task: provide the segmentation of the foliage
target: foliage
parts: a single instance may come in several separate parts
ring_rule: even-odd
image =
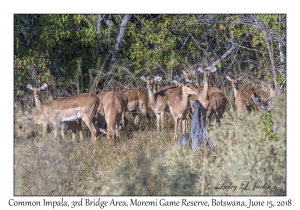
[[[212,15],[202,15],[192,14],[184,15],[156,14],[133,15],[130,19],[120,51],[120,58],[117,65],[127,65],[131,73],[137,78],[144,74],[151,75],[160,74],[168,78],[177,74],[184,68],[197,65],[204,67],[209,65],[223,54],[232,45],[231,38],[235,39],[239,47],[231,56],[218,65],[220,72],[225,73],[229,72],[248,75],[253,78],[263,80],[269,83],[273,80],[266,44],[261,30],[255,26],[254,19],[261,16],[273,37],[273,44],[275,53],[276,63],[280,63],[278,46],[277,41],[283,43],[283,53],[285,53],[286,24],[284,15],[267,14],[258,16],[252,15],[228,15],[224,14]],[[122,15],[45,14],[15,14],[14,19],[14,72],[16,89],[15,96],[21,96],[24,92],[24,86],[30,82],[40,83],[45,82],[56,84],[58,80],[64,80],[58,85],[68,88],[74,85],[78,87],[81,93],[90,85],[90,69],[97,69],[98,63],[104,63],[103,72],[114,72],[113,68],[109,66]],[[279,75],[278,82],[283,84],[284,78]],[[100,79],[97,83],[101,86],[105,79]],[[81,73],[78,74],[78,62],[80,62]],[[118,78],[123,78],[120,71]]]
[[[262,126],[261,124],[262,132],[262,137],[271,140],[275,140],[276,138],[276,133],[274,133],[273,129],[274,123],[272,119],[272,115],[269,113],[268,113],[265,112],[260,115],[260,119],[262,120]]]

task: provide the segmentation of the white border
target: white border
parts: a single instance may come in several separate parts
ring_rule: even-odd
[[[288,159],[287,174],[287,197],[218,197],[219,199],[234,200],[247,200],[251,198],[255,200],[268,200],[270,199],[274,201],[292,199],[294,203],[290,209],[296,209],[300,206],[298,197],[299,183],[298,179],[299,173],[298,155],[300,150],[297,130],[298,126],[296,120],[298,116],[299,103],[297,99],[297,87],[300,69],[299,66],[299,29],[299,13],[297,5],[293,3],[282,1],[269,0],[265,1],[258,0],[244,1],[237,0],[233,1],[216,0],[210,1],[198,1],[194,0],[176,1],[162,1],[154,0],[146,2],[139,0],[89,1],[91,0],[79,1],[60,1],[56,0],[48,1],[17,0],[11,1],[1,2],[0,24],[1,28],[1,65],[1,77],[0,88],[2,97],[1,110],[1,116],[4,116],[1,121],[1,139],[2,143],[1,147],[1,184],[0,207],[8,207],[8,200],[13,198],[17,200],[41,200],[46,197],[14,197],[13,194],[13,90],[13,14],[18,13],[107,13],[134,13],[138,14],[145,13],[154,13],[158,14],[163,13],[179,14],[192,13],[257,13],[286,13],[288,22],[287,45],[287,77],[288,75],[287,98],[288,103],[287,112],[288,121],[287,124],[287,155]],[[133,197],[115,197],[119,200],[125,199],[128,200]],[[198,199],[210,201],[212,197],[204,197]],[[70,201],[79,197],[66,197],[65,199]],[[49,200],[59,200],[59,197],[50,197]],[[182,197],[167,197],[167,199],[179,199]],[[109,200],[114,197],[104,197],[105,200]],[[141,198],[146,200],[153,199],[148,197]],[[229,207],[223,207],[222,209],[229,209]]]

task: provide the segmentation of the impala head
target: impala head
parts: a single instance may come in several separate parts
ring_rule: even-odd
[[[182,72],[184,76],[185,81],[188,82],[193,83],[192,77],[195,73],[195,72],[193,69],[189,71],[185,70],[182,70]]]
[[[207,82],[209,78],[211,72],[214,72],[218,69],[215,67],[207,67],[204,71],[200,66],[199,68],[198,66],[197,71],[204,74],[204,78],[203,76],[205,82]]]
[[[40,98],[40,90],[42,90],[46,88],[47,86],[46,82],[45,84],[44,82],[40,88],[34,88],[30,85],[32,84],[27,84],[27,85],[26,87],[34,92],[34,96],[35,100],[39,100]]]
[[[151,91],[156,89],[157,84],[162,80],[162,77],[160,76],[155,76],[154,79],[152,79],[149,77],[142,76],[141,79],[142,80],[146,82],[147,84],[147,89]]]
[[[193,94],[197,95],[201,92],[193,86],[190,82],[187,82],[183,80],[182,84],[182,88],[183,92],[184,92],[189,95],[193,95]]]
[[[100,128],[99,131],[107,135],[107,138],[110,142],[111,144],[116,138],[117,133],[121,130],[121,124],[120,126],[116,126],[115,130],[113,129],[109,129],[108,131],[104,129]]]
[[[113,142],[116,138],[116,132],[113,130],[108,130],[107,135],[107,139],[111,142]]]
[[[182,81],[179,81],[175,79],[171,82],[174,84],[179,87],[182,87]]]
[[[234,78],[230,78],[229,76],[226,76],[226,79],[230,81],[232,83],[232,87],[235,89],[237,89],[237,83],[242,80],[243,76],[242,76],[238,78],[237,79],[233,77]]]
[[[185,79],[184,74],[180,74],[182,75],[177,75],[173,77],[172,83],[176,85],[178,87],[182,87],[183,80],[188,81],[186,80]]]

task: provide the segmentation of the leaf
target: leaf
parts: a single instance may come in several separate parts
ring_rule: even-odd
[[[266,138],[266,131],[263,131],[262,136],[264,138]]]

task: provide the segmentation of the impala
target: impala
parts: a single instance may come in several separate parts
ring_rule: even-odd
[[[107,134],[107,137],[110,142],[110,145],[113,145],[115,138],[119,136],[119,132],[121,128],[121,122],[124,127],[124,121],[125,113],[127,105],[127,97],[115,91],[109,91],[111,92],[107,92],[103,98],[103,103],[100,103],[100,113],[103,113],[105,117],[105,120],[107,124],[107,130],[101,128],[99,129],[102,133]]]
[[[246,110],[250,111],[251,109],[252,103],[251,96],[257,97],[263,99],[267,98],[266,97],[266,93],[264,91],[256,89],[253,86],[249,85],[244,87],[239,90],[238,91],[237,85],[239,80],[240,82],[243,77],[244,76],[242,76],[238,78],[231,78],[228,76],[226,76],[226,79],[230,81],[232,85],[234,93],[235,101],[235,105],[237,109],[238,113],[245,113]]]
[[[198,100],[204,108],[201,109],[202,113],[202,116],[205,127],[206,125],[206,121],[209,122],[209,118],[211,118],[212,114],[216,113],[216,120],[219,121],[220,117],[221,119],[224,113],[227,102],[227,101],[226,97],[223,91],[215,87],[209,87],[209,77],[211,72],[215,72],[217,69],[214,67],[208,68],[204,71],[200,66],[197,70],[201,73],[203,73],[203,84],[204,82],[203,88],[200,88],[200,94],[198,95],[192,95],[190,98],[190,105],[193,113],[194,109],[193,104],[194,99]],[[185,74],[185,78],[186,77],[189,79],[190,74]]]
[[[262,111],[267,112],[271,111],[272,107],[271,109],[271,104],[272,98],[266,98],[264,99],[258,98],[253,95],[250,96],[250,97],[252,100]]]
[[[181,87],[170,89],[166,91],[167,99],[167,103],[169,107],[170,113],[172,114],[174,122],[174,136],[173,140],[177,139],[178,120],[182,120],[183,133],[187,132],[186,131],[185,120],[186,122],[186,112],[188,104],[188,98],[189,96],[194,94],[198,95],[200,91],[196,89],[191,83],[183,81]]]
[[[53,124],[54,133],[54,137],[58,136],[57,135],[58,127],[59,122],[70,121],[74,121],[79,119],[83,120],[91,132],[93,144],[96,142],[96,131],[97,133],[96,126],[94,120],[97,110],[99,103],[99,99],[94,95],[90,93],[84,93],[80,94],[70,97],[62,98],[58,98],[47,103],[43,102],[41,98],[41,91],[47,87],[47,83],[43,83],[40,88],[33,88],[29,83],[27,86],[28,89],[32,90],[34,95],[36,106],[37,111],[41,113],[46,119],[47,123],[49,122]]]
[[[207,69],[203,71],[203,70],[200,66],[197,70],[202,73],[203,73],[203,84],[204,82],[203,88],[199,89],[200,90],[200,94],[196,96],[196,95],[191,96],[190,99],[190,103],[192,106],[194,99],[194,98],[200,102],[203,107],[207,109],[208,108],[209,100],[209,82],[209,77],[211,72],[215,72],[217,70],[215,67],[211,69]],[[189,77],[189,74],[185,74],[185,76],[188,80]],[[193,106],[192,107],[193,109]]]
[[[148,77],[146,78],[142,75],[141,80],[145,81],[147,86],[149,103],[151,108],[154,112],[156,116],[157,126],[157,132],[159,131],[160,127],[160,125],[163,130],[165,123],[165,112],[167,112],[168,111],[167,98],[165,93],[166,91],[177,87],[173,86],[166,86],[161,88],[156,92],[154,94],[154,90],[156,85],[161,79],[161,77],[157,76],[153,79],[152,79]]]
[[[97,120],[97,128],[100,129],[100,128],[105,129],[107,128],[107,125],[105,119],[105,114],[103,108],[103,100],[104,96],[109,92],[102,92],[96,95],[99,99],[99,105],[98,107],[96,116]]]
[[[225,112],[226,109],[227,99],[224,93],[225,92],[221,92],[215,91],[217,92],[213,92],[210,96],[210,101],[207,110],[206,116],[206,120],[205,124],[207,124],[209,125],[211,121],[211,117],[215,114],[216,120],[216,122],[220,122],[220,120],[223,116]]]
[[[75,121],[66,121],[62,123],[62,127],[61,132],[62,138],[65,139],[65,135],[64,132],[66,128],[66,126],[69,126],[72,131],[72,140],[75,140],[75,136],[78,130],[80,137],[81,142],[83,139],[83,134],[82,130],[81,119],[78,119],[78,123]],[[42,125],[43,133],[43,135],[47,132],[48,126],[47,118],[35,109],[32,113],[31,118],[30,124],[33,125]]]
[[[127,96],[128,100],[127,106],[127,110],[132,113],[132,115],[134,119],[134,123],[137,124],[138,124],[138,116],[136,111],[139,109],[146,118],[149,119],[149,115],[147,113],[147,95],[142,91],[138,89],[129,89],[122,92],[120,93],[122,94],[126,96]]]

